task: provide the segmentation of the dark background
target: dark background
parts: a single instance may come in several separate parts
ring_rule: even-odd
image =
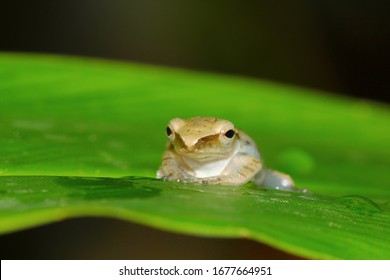
[[[174,0],[161,1],[141,0],[134,1],[128,0],[98,1],[89,0],[73,1],[24,1],[2,2],[0,9],[1,50],[67,54],[133,61],[248,76],[332,91],[344,94],[385,101],[389,101],[390,81],[390,38],[389,1],[333,0],[230,1]]]
[[[385,102],[389,102],[390,80],[390,26],[388,1],[337,0],[255,1],[181,1],[177,0],[159,1],[132,1],[128,0],[98,1],[86,0],[82,1],[25,1],[1,2],[0,7],[0,51],[13,51],[66,54],[122,60],[253,77],[335,92],[342,95],[347,95]],[[202,238],[198,238],[167,233],[129,223],[106,219],[76,219],[0,237],[0,253],[2,258],[139,258],[143,259],[190,258],[240,259],[245,258],[290,258],[294,257],[251,241]]]

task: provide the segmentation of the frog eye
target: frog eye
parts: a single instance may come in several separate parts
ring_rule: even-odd
[[[227,131],[224,135],[228,138],[233,138],[235,134],[235,131],[231,129]]]
[[[170,136],[172,133],[172,131],[170,127],[168,126],[167,125],[166,130],[167,136]]]
[[[175,133],[174,129],[171,128],[171,125],[170,125],[166,127],[166,133],[170,140],[173,141],[175,137]]]

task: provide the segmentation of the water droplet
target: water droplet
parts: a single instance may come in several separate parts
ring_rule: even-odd
[[[356,213],[356,214],[371,215],[382,211],[381,209],[376,203],[369,199],[361,196],[356,196],[352,195],[350,196],[346,196],[339,198],[336,199],[336,202],[342,205]]]
[[[301,175],[305,175],[309,174],[314,170],[315,166],[315,162],[313,156],[308,153],[302,149],[298,148],[293,148],[286,150],[279,155],[278,161],[278,165],[277,167],[287,173],[297,174]]]
[[[339,224],[331,221],[329,223],[328,221],[328,226],[332,228],[339,228],[343,227]]]

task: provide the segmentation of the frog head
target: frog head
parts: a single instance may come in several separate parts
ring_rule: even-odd
[[[185,120],[180,118],[175,118],[170,121],[166,129],[167,134],[173,147],[177,154],[189,157],[198,160],[205,160],[203,161],[227,158],[235,151],[238,143],[238,134],[236,129],[232,123],[226,120],[210,117],[196,117]]]

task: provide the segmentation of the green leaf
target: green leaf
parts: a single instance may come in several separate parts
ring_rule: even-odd
[[[390,255],[390,177],[388,172],[390,151],[390,110],[384,105],[333,96],[316,91],[256,80],[133,64],[64,57],[21,55],[2,53],[0,59],[0,175],[0,232],[8,232],[73,217],[88,216],[116,217],[176,232],[210,236],[251,238],[301,256],[312,258],[369,258],[388,259]],[[167,122],[174,117],[190,117],[208,115],[229,119],[256,140],[268,166],[286,172],[292,176],[300,188],[307,188],[310,193],[297,193],[263,190],[250,184],[240,187],[186,185],[145,178],[154,176],[160,162],[166,139],[164,130]]]

